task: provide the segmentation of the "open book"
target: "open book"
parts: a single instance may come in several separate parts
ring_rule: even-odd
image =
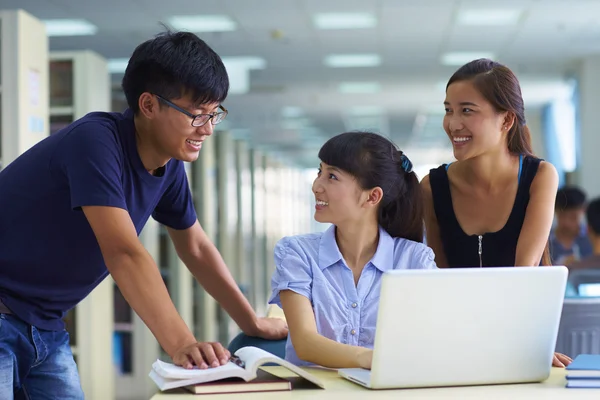
[[[232,358],[233,360],[224,365],[215,368],[201,369],[196,368],[188,369],[158,360],[153,363],[149,376],[156,383],[160,390],[165,390],[202,383],[216,381],[229,378],[240,378],[248,382],[256,379],[258,368],[265,364],[271,363],[279,365],[286,368],[297,375],[307,380],[320,388],[324,388],[324,386],[317,378],[298,367],[278,357],[259,348],[248,346],[239,349]]]

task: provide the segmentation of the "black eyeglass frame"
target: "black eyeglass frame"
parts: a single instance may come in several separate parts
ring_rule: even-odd
[[[222,122],[226,117],[228,113],[227,109],[221,105],[218,107],[223,111],[210,114],[197,114],[195,115],[186,110],[163,97],[157,94],[153,94],[160,100],[170,107],[184,114],[192,119],[191,124],[194,127],[200,127],[211,121],[212,125],[216,125]],[[203,116],[204,118],[209,117],[204,121],[202,121]],[[221,119],[214,119],[218,117]]]

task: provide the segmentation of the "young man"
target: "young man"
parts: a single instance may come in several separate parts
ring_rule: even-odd
[[[593,253],[587,257],[586,257],[581,260],[569,265],[568,266],[570,270],[583,269],[600,268],[600,198],[597,198],[590,202],[586,209],[587,229],[588,236],[592,245]]]
[[[585,193],[579,188],[572,186],[562,187],[557,192],[555,206],[556,223],[555,228],[551,234],[550,243],[550,251],[553,264],[560,265],[568,265],[588,256],[592,253],[592,248],[582,223],[584,218],[586,199]]]
[[[138,235],[150,216],[165,225],[180,257],[195,277],[226,310],[246,334],[268,338],[283,338],[288,328],[282,320],[258,318],[238,288],[217,250],[198,223],[183,164],[197,159],[203,142],[213,133],[213,125],[219,123],[228,113],[220,104],[226,97],[229,86],[228,76],[220,57],[194,34],[167,32],[138,46],[131,57],[122,84],[129,106],[125,113],[91,113],[34,146],[0,172],[0,371],[0,398],[41,398],[82,399],[83,395],[62,318],[110,273],[127,301],[152,331],[159,343],[176,364],[190,368],[194,364],[202,368],[217,366],[228,361],[229,354],[219,343],[198,343],[174,307],[155,262],[139,241]]]

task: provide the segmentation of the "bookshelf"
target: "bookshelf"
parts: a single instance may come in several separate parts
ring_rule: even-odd
[[[216,161],[216,141],[214,136],[204,142],[198,160],[191,164],[191,186],[196,210],[200,224],[212,242],[216,244],[218,218],[217,213],[218,204],[216,173],[217,168]],[[199,341],[218,341],[217,303],[195,280],[193,289],[194,303],[194,334]],[[215,132],[215,136],[221,133]]]
[[[251,199],[252,211],[251,224],[253,248],[253,256],[252,254],[254,268],[252,272],[252,295],[255,309],[259,315],[265,315],[268,296],[269,286],[265,280],[264,273],[267,264],[268,254],[266,243],[266,196],[265,173],[266,156],[256,149],[252,149],[250,153],[251,182],[252,192]]]
[[[216,143],[216,169],[217,197],[218,195],[216,245],[236,282],[240,283],[240,277],[241,273],[237,250],[239,246],[237,232],[237,226],[239,222],[238,210],[237,179],[238,174],[236,161],[235,143],[229,131],[222,131],[212,138]],[[217,318],[219,327],[218,338],[221,343],[227,344],[239,330],[237,326],[220,305],[217,309]]]
[[[235,224],[236,232],[236,241],[235,256],[238,266],[238,274],[237,281],[242,291],[255,309],[256,307],[253,294],[252,279],[254,268],[252,232],[252,204],[251,199],[252,195],[251,178],[250,152],[247,143],[243,140],[237,139],[234,144],[236,175],[236,183],[234,188],[236,191],[237,223]]]
[[[115,301],[114,335],[115,351],[115,398],[119,400],[138,399],[148,399],[156,393],[156,386],[148,377],[148,373],[153,362],[160,357],[160,346],[149,329],[134,311],[129,306],[116,288]],[[140,240],[153,259],[160,263],[161,235],[161,225],[154,220],[150,218],[140,234]],[[164,279],[168,277],[163,274]]]
[[[81,383],[87,399],[104,399],[115,398],[115,367],[127,367],[114,362],[116,358],[113,353],[115,317],[118,330],[132,330],[132,316],[119,308],[115,309],[114,305],[124,302],[110,275],[65,317],[65,323],[71,337],[71,347],[79,369]],[[97,53],[90,51],[73,51],[71,52],[50,52],[49,57],[49,114],[48,121],[49,133],[53,134],[92,111],[110,111],[110,77],[106,60]],[[131,347],[122,344],[116,348]]]
[[[110,111],[111,106],[110,85],[110,77],[107,62],[103,57],[93,51],[86,50],[82,51],[62,52],[51,52],[49,68],[50,74],[50,135],[92,111]]]
[[[48,41],[43,23],[25,11],[19,10],[9,11],[0,11],[0,169],[7,165],[32,146],[48,135],[48,127],[46,121],[48,113]]]

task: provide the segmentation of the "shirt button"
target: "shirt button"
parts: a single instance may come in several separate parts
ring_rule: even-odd
[[[356,332],[353,328],[350,333],[353,335],[357,334],[356,333]]]
[[[354,303],[353,302],[351,306],[353,307],[351,308],[356,308],[357,307],[357,303],[355,302]]]

